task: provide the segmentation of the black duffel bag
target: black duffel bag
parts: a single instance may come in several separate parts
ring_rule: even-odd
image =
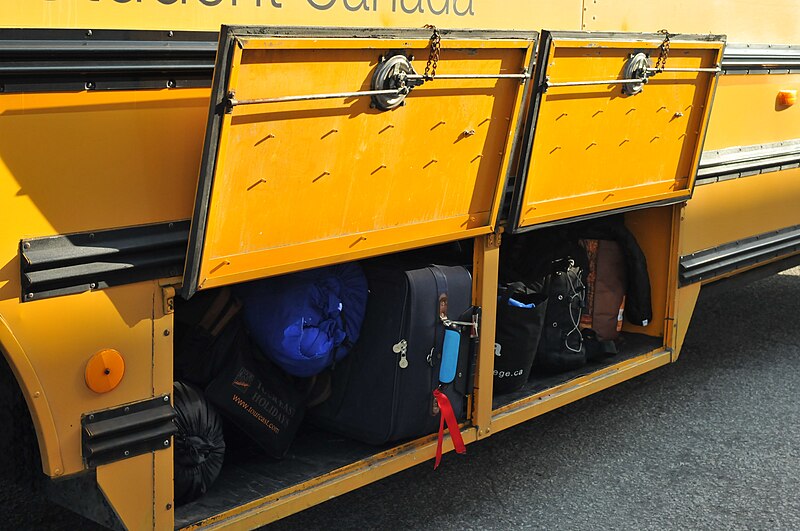
[[[512,282],[499,286],[496,327],[494,369],[494,394],[512,392],[522,387],[528,379],[539,343],[547,305],[547,296],[522,282]]]

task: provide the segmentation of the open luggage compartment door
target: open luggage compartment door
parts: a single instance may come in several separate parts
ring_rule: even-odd
[[[494,230],[520,116],[526,83],[532,72],[536,33],[413,30],[222,27],[183,286],[184,297],[197,290],[483,234]]]
[[[528,127],[531,132],[516,180],[509,223],[513,232],[611,212],[631,210],[642,206],[680,202],[691,197],[724,47],[724,36],[689,36],[685,35],[576,32],[543,32],[536,74],[536,91]]]

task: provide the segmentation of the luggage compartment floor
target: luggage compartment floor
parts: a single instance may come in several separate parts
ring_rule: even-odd
[[[663,341],[661,337],[653,337],[642,334],[628,333],[621,333],[623,339],[619,353],[601,362],[590,362],[585,366],[575,370],[553,375],[534,376],[519,390],[494,397],[493,402],[493,410],[511,403],[576,378],[598,371],[604,367],[624,361],[661,348]]]
[[[303,426],[284,460],[276,460],[265,456],[254,448],[232,449],[226,452],[224,465],[219,477],[206,494],[197,500],[175,509],[175,528],[179,529],[301,483],[378,453],[388,448],[367,445],[326,432]]]
[[[175,509],[175,528],[179,529],[233,509],[243,504],[257,500],[376,454],[393,446],[379,447],[368,445],[307,426],[303,426],[286,457],[280,461],[265,456],[256,449],[248,447],[238,448],[228,447],[220,476],[205,495],[195,501]],[[493,401],[494,409],[575,378],[597,371],[603,367],[659,349],[663,339],[639,334],[624,333],[624,346],[619,354],[602,363],[594,362],[574,371],[532,379],[520,390],[496,397]]]

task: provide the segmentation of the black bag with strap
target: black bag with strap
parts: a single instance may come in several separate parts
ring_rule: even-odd
[[[542,333],[533,366],[535,372],[554,373],[577,369],[584,365],[587,359],[580,326],[581,315],[584,307],[585,289],[581,269],[575,264],[575,260],[566,258],[552,262],[552,270],[544,282],[544,291],[547,295],[548,301]]]
[[[496,325],[493,393],[498,394],[512,392],[522,387],[528,380],[540,340],[547,306],[547,295],[521,282],[502,283],[498,289],[498,300]]]

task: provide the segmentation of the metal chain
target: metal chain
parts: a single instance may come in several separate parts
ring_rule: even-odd
[[[655,67],[656,73],[661,73],[666,66],[666,63],[669,55],[670,47],[670,33],[666,29],[662,29],[657,32],[664,35],[664,40],[660,46],[660,52]]]
[[[430,51],[428,60],[425,68],[424,75],[424,80],[431,80],[435,77],[441,50],[441,38],[437,28],[433,25],[427,24],[423,27],[432,30],[432,34],[430,38]]]

